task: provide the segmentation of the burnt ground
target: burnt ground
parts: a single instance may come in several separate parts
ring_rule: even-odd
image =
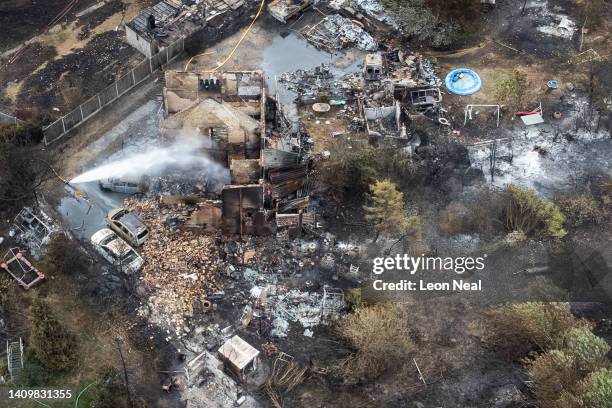
[[[55,47],[38,43],[30,45],[28,52],[28,58],[21,60],[19,64],[13,64],[7,65],[4,69],[0,69],[0,88],[6,90],[12,82],[17,81],[27,77],[39,67],[46,62],[52,60],[56,55]],[[0,104],[3,108],[12,106],[12,102],[7,95],[3,92]],[[16,114],[20,117],[27,117],[27,115],[17,109]],[[25,111],[29,111],[35,108],[27,105],[23,107]],[[24,96],[29,92],[24,90]]]
[[[96,36],[84,47],[59,59],[50,61],[42,68],[26,77],[23,81],[22,92],[17,97],[17,104],[21,107],[34,106],[43,110],[56,107],[65,112],[99,92],[129,70],[129,66],[125,63],[132,57],[136,56],[137,52],[124,41],[124,33],[120,31],[110,31]],[[66,97],[62,95],[68,86],[77,88],[77,93]]]
[[[479,332],[471,327],[470,322],[479,320],[478,310],[463,306],[450,306],[445,310],[437,302],[425,308],[415,308],[415,326],[423,327],[416,360],[426,368],[427,387],[420,385],[413,366],[408,362],[405,382],[399,385],[394,375],[383,376],[378,383],[369,387],[351,386],[314,374],[286,400],[288,406],[314,407],[323,404],[330,406],[375,406],[406,407],[416,401],[425,403],[429,406],[461,407],[472,406],[491,407],[498,391],[506,386],[513,386],[522,391],[523,369],[520,365],[508,364],[498,359],[492,351],[486,349],[479,338]],[[26,79],[41,103],[47,103],[47,107],[63,106],[58,93],[45,88],[45,86],[55,87],[62,73],[80,69],[90,79],[86,82],[101,87],[112,80],[110,75],[97,79],[96,67],[106,66],[110,52],[91,65],[86,65],[86,60],[96,53],[95,48],[87,50],[87,46],[75,52],[82,53],[80,58],[62,57]],[[346,350],[330,327],[315,328],[315,339],[304,339],[300,331],[296,331],[297,336],[278,341],[281,350],[288,351],[305,364],[312,360],[318,366],[333,366],[336,359],[346,355]],[[484,68],[494,59],[499,66],[510,66],[526,62],[534,62],[541,57],[515,53],[499,46],[490,45],[476,51],[478,58],[468,54],[451,61],[440,58],[445,64],[475,63]],[[70,162],[75,162],[74,153],[95,138],[98,125],[108,128],[121,119],[113,115],[119,109],[136,102],[139,91],[128,96],[87,127],[88,131],[83,130],[84,140],[75,137],[60,147]],[[168,366],[167,361],[177,354],[171,346],[155,337],[149,342],[145,337],[153,334],[135,327],[125,334],[143,349],[155,349],[155,363],[162,367]],[[81,292],[73,291],[93,301],[109,295],[108,290],[104,293],[104,282],[88,276],[82,283]],[[151,392],[150,402],[160,397],[157,376],[152,368],[145,376],[133,378],[142,388],[140,392]],[[236,322],[241,308],[228,303],[220,305],[219,322]],[[452,362],[441,362],[430,356],[423,356],[422,351],[429,349],[439,351]],[[110,36],[99,40],[101,49],[112,48],[117,39]],[[259,347],[263,340],[246,330],[240,334]],[[57,291],[65,281],[58,281],[48,290]],[[123,310],[114,317],[123,320],[130,310]],[[446,324],[438,327],[429,327],[432,320],[436,322],[442,321]],[[24,91],[18,98],[26,104],[29,98]],[[52,52],[52,47],[39,49],[41,55]],[[431,319],[434,310],[444,310],[439,317]],[[535,64],[533,70],[541,69],[542,65]],[[454,355],[464,361],[452,360]],[[45,79],[38,79],[37,75],[45,75]],[[157,91],[152,88],[149,97]],[[144,360],[130,363],[137,365]],[[90,22],[83,26],[95,25]],[[26,57],[22,62],[30,62]],[[403,390],[399,395],[397,389]]]
[[[79,1],[69,13],[51,28],[47,24],[70,2],[48,0],[37,2],[4,2],[0,7],[4,10],[0,14],[2,19],[8,19],[2,25],[10,35],[3,36],[0,51],[6,52],[0,60],[0,110],[14,114],[23,119],[36,115],[54,117],[66,113],[77,105],[98,92],[144,58],[125,42],[125,32],[115,29],[149,3],[149,0],[113,0],[96,9],[86,12],[77,18],[76,13],[84,11],[96,1]],[[19,51],[16,61],[10,61],[14,51],[27,40],[29,44]]]
[[[0,2],[0,25],[3,29],[3,33],[0,39],[0,51],[4,51],[15,47],[37,34],[40,34],[43,30],[54,17],[72,1],[70,0],[12,0]],[[81,0],[78,4],[79,9],[85,8],[97,1],[93,0]],[[61,21],[66,21],[74,18],[74,9]]]
[[[576,2],[567,0],[528,0],[523,11],[521,1],[500,2],[490,16],[493,28],[499,41],[518,49],[537,56],[546,58],[566,56],[571,45],[576,45],[579,41],[579,36],[575,34],[571,40],[545,35],[537,29],[548,24],[554,25],[558,23],[556,15],[566,15],[572,17],[578,17],[578,9]]]
[[[88,37],[94,27],[98,26],[113,15],[119,12],[123,12],[126,8],[124,3],[119,0],[112,0],[102,6],[93,13],[86,14],[78,18],[78,24],[81,28],[79,35],[80,38]]]

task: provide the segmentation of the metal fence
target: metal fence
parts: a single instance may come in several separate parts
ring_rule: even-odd
[[[182,38],[166,47],[161,49],[158,53],[143,61],[125,75],[117,80],[111,85],[80,105],[75,109],[57,120],[48,126],[43,128],[44,140],[46,146],[60,139],[71,130],[77,127],[98,113],[106,106],[118,99],[127,92],[148,78],[164,65],[170,62],[183,52],[186,39]]]
[[[17,123],[21,121],[15,117],[11,115],[6,114],[2,112],[0,112],[0,122]]]

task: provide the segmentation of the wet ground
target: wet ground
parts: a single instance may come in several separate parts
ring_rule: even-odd
[[[160,103],[156,100],[150,100],[130,114],[130,115],[88,146],[86,148],[88,155],[92,157],[100,157],[92,162],[82,164],[81,171],[85,171],[102,164],[122,158],[158,142],[159,136]],[[105,217],[109,210],[120,207],[127,195],[101,190],[97,181],[75,184],[71,187],[66,187],[66,196],[62,198],[57,210],[63,216],[64,221],[78,238],[88,240],[96,231],[105,226]]]

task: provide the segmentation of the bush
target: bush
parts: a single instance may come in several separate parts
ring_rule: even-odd
[[[529,236],[561,238],[567,234],[566,230],[562,227],[565,221],[565,217],[554,203],[548,202],[538,197],[535,191],[530,189],[514,185],[509,185],[506,190],[506,205],[503,211],[502,220],[509,232],[516,231],[521,231]]]
[[[595,335],[588,328],[576,328],[571,330],[563,336],[561,347],[569,355],[573,358],[575,370],[584,373],[593,371],[602,367],[607,363],[607,354],[610,348],[605,340]]]
[[[49,385],[50,377],[49,373],[42,365],[38,360],[35,355],[27,355],[25,358],[24,367],[20,379],[21,385],[32,387],[44,387]]]
[[[502,75],[498,81],[495,84],[494,94],[497,100],[515,110],[523,110],[525,92],[529,85],[525,74],[519,70],[515,70],[510,74]]]
[[[572,330],[565,335],[560,349],[547,352],[536,357],[530,364],[529,373],[536,385],[536,397],[541,408],[578,407],[587,407],[592,408],[605,401],[609,403],[612,399],[606,399],[612,391],[609,375],[604,366],[608,364],[607,354],[610,349],[605,340],[596,336],[589,329],[580,328]],[[608,405],[598,405],[603,407]]]
[[[512,360],[526,356],[529,352],[536,351],[540,352],[559,347],[565,333],[575,328],[591,328],[590,324],[586,321],[573,316],[566,304],[561,304],[534,302],[505,305],[488,313],[488,321],[490,328],[487,340],[504,356]]]
[[[62,273],[71,275],[82,272],[88,268],[88,260],[86,254],[82,251],[77,243],[71,240],[65,235],[62,234],[57,236],[49,243],[45,258],[45,270],[49,273]]]
[[[564,302],[569,300],[569,294],[568,290],[559,287],[553,283],[551,279],[539,275],[534,281],[529,284],[527,288],[528,294],[531,300],[543,302]]]
[[[578,227],[587,224],[599,224],[604,220],[605,213],[599,204],[591,194],[579,194],[575,195],[567,195],[563,196],[557,200],[558,205],[560,209],[565,216],[568,224],[574,227]]]
[[[581,395],[585,407],[594,408],[609,408],[612,401],[612,368],[602,368],[590,374],[586,380],[581,385]]]
[[[452,236],[464,233],[466,233],[468,229],[466,225],[466,221],[468,210],[463,204],[451,204],[439,212],[438,221],[438,229],[443,236]]]
[[[92,392],[92,399],[91,408],[118,408],[127,406],[125,385],[120,374],[116,368],[112,367],[107,367],[102,370],[100,374],[100,379]]]
[[[23,122],[18,124],[8,123],[0,123],[0,144],[4,144],[8,143],[22,146],[29,145],[35,145],[39,143],[43,140],[43,135],[42,128],[38,122]]]
[[[531,364],[529,368],[529,374],[535,383],[536,387],[536,396],[539,408],[555,408],[558,406],[557,402],[560,398],[562,394],[568,394],[563,398],[567,401],[569,396],[574,394],[574,388],[580,379],[574,368],[575,363],[573,358],[562,351],[558,350],[553,350],[537,357]]]
[[[428,0],[383,0],[382,3],[390,14],[396,21],[405,34],[416,39],[419,43],[442,49],[458,45],[464,37],[467,23],[477,21],[478,11],[478,2],[471,0],[455,0],[447,1],[443,3]]]
[[[373,379],[392,367],[401,367],[403,361],[407,359],[413,351],[415,347],[409,336],[408,319],[404,307],[394,303],[360,307],[339,323],[339,334],[346,339],[355,352],[345,363],[342,368],[342,374],[354,380]]]
[[[31,305],[29,317],[31,322],[31,330],[29,344],[37,359],[48,369],[52,371],[65,371],[75,367],[77,360],[77,344],[76,337],[65,328],[49,308],[47,304],[41,300],[38,299]]]

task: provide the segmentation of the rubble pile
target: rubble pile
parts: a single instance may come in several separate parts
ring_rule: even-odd
[[[392,17],[388,15],[385,9],[381,3],[377,0],[350,0],[353,7],[361,11],[365,14],[370,16],[377,20],[390,26],[394,28],[399,29],[399,27],[397,23]]]
[[[367,51],[373,51],[378,49],[378,44],[370,34],[351,20],[338,14],[333,14],[327,16],[317,24],[315,26],[306,28],[302,31],[302,35],[311,43],[317,47],[330,52],[341,49],[349,45],[353,45],[358,48]]]
[[[224,175],[219,179],[206,172],[188,172],[178,170],[166,172],[163,176],[157,177],[151,177],[148,181],[148,187],[147,196],[152,197],[156,197],[162,195],[177,195],[198,194],[206,197],[220,194],[223,184],[229,182],[229,170],[227,175]]]
[[[373,51],[378,48],[378,44],[371,35],[362,28],[354,23],[349,19],[341,16],[337,14],[326,16],[323,22],[323,26],[332,34],[338,36],[347,38],[350,43],[355,45],[358,48],[367,51]]]
[[[272,303],[273,328],[271,334],[277,337],[286,337],[289,329],[289,322],[299,323],[301,327],[308,329],[331,320],[335,320],[339,317],[339,313],[345,306],[344,299],[324,299],[323,293],[311,292],[303,292],[296,289],[294,289],[273,298],[269,301]],[[304,333],[313,333],[310,330]]]
[[[434,63],[429,59],[423,58],[421,61],[421,67],[424,75],[424,79],[428,84],[432,86],[439,87],[442,85],[442,82],[436,73],[436,67]]]
[[[139,249],[141,255],[146,261],[140,272],[140,280],[146,292],[150,294],[148,303],[142,305],[139,311],[140,315],[148,317],[150,321],[172,330],[179,338],[189,331],[188,320],[194,313],[194,309],[207,297],[207,293],[218,288],[216,278],[219,267],[216,244],[212,237],[173,228],[166,223],[165,219],[175,219],[180,217],[180,213],[173,214],[169,209],[160,209],[158,203],[152,200],[139,200],[129,199],[123,204],[127,208],[137,212],[149,229],[149,237]]]
[[[329,64],[322,64],[310,70],[298,70],[281,74],[278,78],[279,82],[283,83],[289,91],[295,92],[298,96],[298,100],[303,103],[309,103],[317,101],[321,95],[326,95],[331,105],[338,105],[343,104],[357,92],[361,89],[361,73],[350,73],[339,76],[333,71]]]
[[[338,280],[338,273],[347,276],[354,272],[354,265],[358,263],[362,249],[355,245],[334,242],[333,236],[327,235],[315,240],[300,240],[289,244],[283,239],[269,240],[265,241],[254,238],[238,245],[233,252],[238,259],[235,277],[244,286],[240,291],[241,295],[233,301],[245,305],[240,321],[244,325],[257,329],[260,334],[281,338],[287,337],[292,327],[302,328],[304,336],[312,337],[314,327],[326,324],[339,318],[346,307],[343,291],[335,287]]]

